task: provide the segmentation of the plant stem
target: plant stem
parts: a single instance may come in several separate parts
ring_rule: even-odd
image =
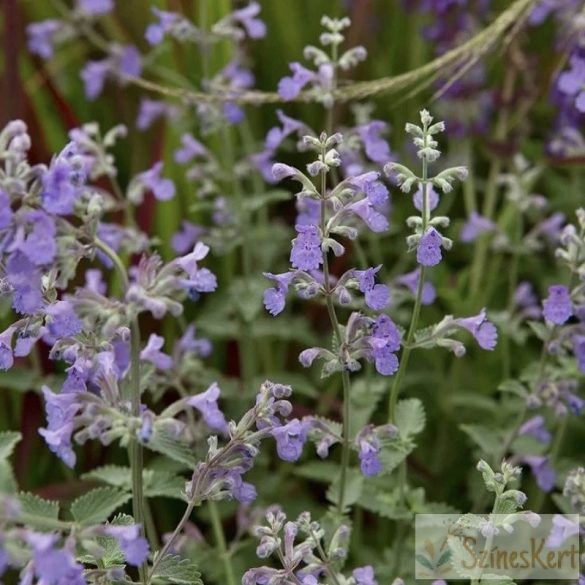
[[[225,576],[227,585],[237,585],[237,583],[226,542],[222,524],[218,509],[216,504],[213,500],[209,500],[208,503],[209,511],[216,544],[220,554],[224,568]]]
[[[390,423],[395,423],[395,412],[403,378],[407,369],[410,356],[412,350],[411,346],[418,324],[422,302],[425,278],[426,267],[421,265],[420,270],[419,279],[412,316],[405,343],[404,349],[401,356],[399,368],[393,383],[390,396],[388,417]],[[428,163],[423,156],[422,163],[422,234],[425,233],[428,223],[429,218],[428,201],[428,186],[427,182],[428,172]]]
[[[343,392],[343,414],[342,412],[343,433],[340,481],[338,505],[339,514],[343,514],[345,502],[345,487],[347,474],[347,470],[349,465],[349,412],[350,380],[348,371],[344,368],[341,373]],[[329,317],[338,347],[340,355],[343,350],[342,346],[343,342],[339,323],[331,295],[331,284],[327,253],[324,249],[322,253],[323,259],[323,266],[325,297]],[[326,228],[326,171],[321,171],[321,204],[320,225],[323,239],[327,237]],[[325,148],[322,152],[323,160],[325,156]]]
[[[147,579],[142,582],[148,585],[151,583],[158,567],[163,558],[165,557],[171,547],[175,542],[188,520],[195,506],[195,500],[191,499],[181,519],[173,532],[156,556]]]
[[[145,529],[144,524],[145,520],[143,484],[143,459],[142,446],[133,436],[128,449],[132,479],[132,500],[133,514],[135,522],[140,525],[140,529],[144,533]],[[133,315],[130,319],[131,349],[130,380],[130,393],[131,411],[133,416],[139,418],[141,403],[140,380],[140,330],[137,316]],[[126,269],[117,253],[104,242],[96,238],[94,243],[97,248],[110,258],[123,286],[124,291],[128,290],[129,282]],[[144,564],[139,567],[140,580],[145,583],[147,566]]]

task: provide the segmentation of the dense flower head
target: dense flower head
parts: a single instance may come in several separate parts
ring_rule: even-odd
[[[386,315],[379,315],[374,322],[371,329],[371,334],[369,338],[369,344],[371,348],[370,357],[374,361],[376,369],[379,373],[386,376],[394,374],[398,369],[399,362],[395,353],[400,349],[401,341],[401,335],[398,329],[390,317]]]

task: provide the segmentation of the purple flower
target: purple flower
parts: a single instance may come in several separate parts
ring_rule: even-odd
[[[371,336],[368,338],[371,349],[370,354],[370,358],[374,361],[376,369],[381,375],[393,375],[398,369],[399,362],[395,354],[400,348],[401,340],[401,335],[393,321],[386,315],[379,315],[373,324]]]
[[[106,14],[110,12],[114,9],[114,4],[113,0],[77,0],[78,8],[83,11],[89,14],[95,15],[99,15]]]
[[[240,476],[241,471],[237,469],[234,469],[229,471],[227,478],[225,480],[229,491],[234,499],[244,504],[251,504],[256,499],[257,495],[256,488],[250,483],[244,482]]]
[[[184,333],[178,342],[178,347],[182,354],[191,353],[201,357],[208,357],[212,351],[212,344],[208,339],[195,337],[195,326],[191,324],[186,329]]]
[[[149,544],[140,534],[140,526],[136,524],[128,526],[108,525],[104,527],[104,533],[116,539],[128,563],[134,566],[140,566],[146,561],[149,551]]]
[[[78,317],[69,301],[58,301],[45,309],[46,316],[51,317],[47,325],[49,333],[56,339],[74,336],[81,332],[83,328],[83,324]]]
[[[13,212],[11,208],[11,203],[10,198],[7,193],[0,189],[0,231],[10,226],[12,222],[13,218]]]
[[[140,354],[140,359],[142,360],[151,362],[157,369],[162,370],[172,369],[173,365],[173,359],[168,355],[160,351],[164,344],[164,338],[155,334],[151,334],[147,344]]]
[[[18,246],[18,247],[28,258],[31,262],[37,266],[41,266],[49,264],[53,261],[57,252],[55,220],[49,215],[40,209],[26,213],[25,219],[30,230],[28,234]]]
[[[177,232],[173,235],[171,243],[174,250],[179,254],[185,254],[191,249],[206,231],[202,226],[196,225],[188,221],[184,220],[181,223],[181,230]]]
[[[380,284],[375,284],[375,276],[381,268],[381,265],[375,268],[369,268],[363,271],[355,270],[354,273],[358,280],[359,289],[365,296],[365,302],[371,309],[379,311],[384,309],[390,303],[390,293],[387,286]]]
[[[17,313],[32,315],[41,310],[44,304],[44,300],[41,291],[41,276],[39,271],[25,255],[17,251],[9,257],[6,268],[6,273],[7,279],[13,290],[12,306]]]
[[[85,273],[85,288],[90,291],[97,294],[101,295],[105,294],[107,290],[107,286],[103,279],[102,271],[98,269],[88,269]]]
[[[380,449],[380,445],[378,440],[374,435],[370,435],[366,438],[359,439],[359,450],[358,454],[360,461],[360,469],[363,475],[370,477],[378,475],[382,472],[382,464],[379,457]]]
[[[41,193],[43,208],[50,213],[58,215],[68,215],[73,212],[75,203],[81,195],[80,187],[85,183],[86,174],[80,159],[77,155],[77,146],[73,143],[69,143],[53,161],[42,177],[43,189]]]
[[[484,307],[478,315],[472,317],[455,319],[454,324],[470,332],[476,340],[480,347],[486,350],[492,350],[495,348],[497,341],[497,330],[494,324],[487,320],[486,311]]]
[[[352,573],[357,585],[379,585],[375,577],[373,567],[368,565],[360,568],[356,568]]]
[[[110,56],[98,61],[90,61],[85,65],[80,74],[84,84],[86,97],[90,100],[95,100],[102,92],[107,78],[112,77],[124,82],[124,77],[127,76],[135,77],[139,76],[142,70],[142,62],[140,54],[136,47],[132,45],[122,46],[115,45],[113,49],[113,54]]]
[[[494,222],[482,216],[476,212],[472,211],[467,221],[464,225],[460,234],[460,240],[465,243],[469,243],[474,241],[481,235],[492,231],[496,229],[496,226]]]
[[[208,427],[219,432],[223,433],[227,432],[228,425],[224,415],[219,408],[217,402],[220,395],[220,389],[217,383],[213,383],[207,390],[195,396],[191,397],[187,400],[187,404],[197,409],[201,414]]]
[[[555,514],[553,518],[553,527],[547,539],[546,544],[547,548],[558,549],[563,545],[567,539],[578,535],[580,530],[578,522],[571,520],[560,514]]]
[[[413,295],[417,294],[420,278],[420,267],[414,270],[397,278],[395,282],[408,288]],[[436,297],[436,291],[434,286],[429,282],[424,282],[421,301],[425,306],[433,303]]]
[[[271,150],[271,153],[277,149],[287,137],[294,133],[300,133],[307,130],[307,126],[303,123],[284,114],[282,110],[278,109],[276,113],[282,127],[275,126],[269,130],[266,136],[265,143],[266,149]]]
[[[145,33],[145,37],[149,44],[154,46],[160,44],[164,39],[165,34],[169,33],[172,29],[184,21],[183,17],[179,14],[161,10],[153,6],[151,9],[154,15],[158,18],[158,22],[149,25]]]
[[[63,22],[56,19],[49,19],[29,24],[26,29],[27,37],[27,44],[30,52],[37,55],[46,60],[53,56],[57,35],[63,26]]]
[[[307,84],[311,81],[315,80],[316,74],[302,66],[299,62],[294,62],[289,64],[289,67],[292,72],[292,76],[288,76],[281,79],[278,85],[278,92],[284,101],[289,101],[295,99]]]
[[[14,360],[12,348],[12,338],[15,331],[13,327],[8,327],[5,331],[0,334],[0,370],[7,370],[11,368],[14,364]]]
[[[162,160],[153,165],[151,169],[140,174],[135,178],[152,192],[156,199],[162,201],[166,201],[172,199],[175,194],[175,187],[172,181],[161,176],[163,165]]]
[[[548,288],[549,295],[543,302],[543,314],[546,319],[552,323],[558,325],[564,324],[573,314],[573,307],[569,291],[567,287],[562,285],[553,285]]]
[[[85,584],[85,580],[83,577],[83,567],[75,562],[75,557],[69,550],[54,548],[58,535],[45,533],[44,534],[27,532],[26,538],[33,550],[33,564],[35,573],[40,582],[50,585],[78,585]]]
[[[530,468],[536,479],[536,481],[541,490],[545,492],[549,492],[554,488],[556,481],[556,474],[554,470],[550,465],[548,457],[542,456],[525,456],[523,460]]]
[[[263,38],[266,34],[266,26],[264,22],[257,17],[261,10],[260,3],[253,1],[248,6],[234,11],[231,15],[232,19],[238,22],[245,30],[249,38],[256,39]]]
[[[388,219],[378,211],[372,204],[370,200],[367,197],[347,206],[346,210],[358,216],[366,225],[371,231],[378,233],[386,231],[389,227]]]
[[[532,437],[543,444],[548,444],[551,440],[551,435],[545,425],[544,417],[539,415],[533,417],[524,423],[520,428],[518,432],[519,435],[527,435]]]
[[[364,145],[366,156],[373,162],[382,164],[388,162],[392,158],[388,142],[381,137],[382,134],[388,131],[388,124],[379,120],[374,120],[357,127],[356,130],[360,137]]]
[[[136,122],[136,127],[140,130],[146,130],[151,127],[154,122],[155,121],[160,118],[175,119],[179,114],[180,110],[175,106],[171,105],[164,101],[147,99],[149,98],[144,98],[140,103],[139,113]]]
[[[581,112],[585,112],[585,58],[575,53],[569,59],[570,69],[560,74],[557,81],[557,87],[560,92],[575,99],[575,107]]]
[[[318,270],[323,261],[323,257],[321,249],[320,232],[316,226],[310,225],[296,225],[295,228],[298,234],[297,238],[293,239],[290,260],[293,267],[302,270]]]
[[[273,428],[271,432],[276,441],[278,455],[283,460],[293,462],[299,459],[302,453],[307,437],[307,425],[298,419],[293,419],[284,425]]]
[[[189,133],[186,133],[181,136],[181,147],[174,152],[174,161],[180,164],[186,164],[198,157],[208,157],[209,153],[206,147]]]
[[[585,336],[581,335],[576,335],[573,339],[573,349],[575,356],[577,360],[578,367],[581,372],[585,373]]]
[[[442,244],[442,238],[438,231],[431,226],[422,236],[417,247],[417,262],[424,266],[434,266],[440,263],[442,256],[441,248]]]
[[[65,462],[71,469],[75,464],[76,456],[72,448],[71,439],[74,428],[74,418],[81,407],[77,399],[77,394],[82,388],[70,384],[66,389],[64,385],[61,394],[55,394],[46,386],[42,387],[47,418],[47,429],[40,428],[39,432],[45,440],[50,450]]]
[[[427,211],[433,211],[438,205],[440,200],[438,194],[434,189],[432,185],[427,185],[427,204],[428,208]],[[413,204],[417,210],[422,212],[423,202],[423,186],[419,184],[419,186],[413,197]]]
[[[265,290],[263,298],[264,305],[266,309],[271,315],[275,316],[282,312],[285,306],[287,291],[296,273],[295,271],[288,272],[276,275],[271,273],[263,273],[264,276],[274,281],[276,286]]]
[[[199,293],[208,292],[213,292],[217,287],[217,280],[214,274],[206,268],[199,268],[198,261],[206,257],[210,248],[201,242],[197,242],[192,252],[182,257],[176,259],[175,262],[180,268],[186,272],[188,279],[180,279],[180,285],[187,290],[192,298],[197,298]]]
[[[310,198],[298,198],[296,203],[297,213],[296,224],[301,225],[318,225],[320,220],[321,208],[321,202],[318,200]]]

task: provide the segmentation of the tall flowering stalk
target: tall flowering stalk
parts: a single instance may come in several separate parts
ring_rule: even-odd
[[[428,176],[428,164],[436,161],[440,156],[434,136],[446,129],[443,122],[432,123],[433,119],[425,109],[420,114],[422,126],[407,123],[406,131],[412,136],[422,168],[420,178],[401,164],[389,163],[385,166],[385,171],[390,177],[395,177],[403,192],[409,192],[416,183],[418,188],[414,203],[421,213],[420,217],[410,217],[407,221],[408,226],[415,229],[415,233],[406,239],[411,249],[415,248],[417,260],[420,266],[412,316],[406,337],[400,365],[390,393],[388,415],[390,423],[395,422],[395,412],[402,381],[408,365],[424,299],[426,269],[437,264],[442,260],[441,248],[450,249],[453,242],[440,234],[436,227],[449,227],[449,218],[439,216],[432,218],[431,213],[438,203],[438,196],[432,187],[436,187],[446,194],[452,190],[452,184],[456,179],[463,180],[468,176],[465,167],[450,168],[433,177]]]

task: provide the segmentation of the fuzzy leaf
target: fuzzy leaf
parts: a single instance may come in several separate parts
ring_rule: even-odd
[[[364,483],[364,477],[357,469],[348,469],[346,477],[344,496],[344,507],[347,509],[358,501],[361,495]],[[339,475],[330,486],[326,493],[326,497],[331,504],[338,505],[340,494],[340,477]]]
[[[153,581],[168,584],[170,583],[178,585],[203,585],[197,565],[193,561],[172,555],[166,555],[159,564],[153,576]]]
[[[19,432],[13,431],[5,431],[0,433],[0,461],[6,459],[11,456],[17,443],[21,440],[22,436]]]
[[[127,502],[131,498],[131,494],[124,492],[112,487],[101,487],[90,491],[73,501],[71,505],[71,512],[75,520],[82,525],[87,525],[98,524],[106,521],[115,510]]]
[[[8,494],[12,494],[16,493],[18,489],[17,485],[12,468],[8,462],[0,460],[0,493]]]
[[[125,557],[116,539],[112,537],[99,537],[97,540],[99,545],[103,548],[104,553],[100,560],[104,567],[107,568],[122,566],[125,564]],[[119,514],[112,520],[111,525],[128,526],[134,524],[134,520],[131,516],[124,514]]]
[[[496,453],[501,448],[502,440],[501,432],[497,432],[493,427],[485,425],[475,424],[462,424],[458,427],[466,433],[479,448],[482,452],[487,454]]]
[[[96,468],[89,472],[82,475],[81,478],[84,480],[93,481],[97,481],[116,487],[127,489],[131,489],[131,469],[128,467],[113,465],[107,465]]]
[[[250,211],[256,211],[271,204],[289,200],[291,197],[290,192],[282,190],[272,190],[264,193],[248,196],[244,199],[244,207]]]
[[[192,470],[195,464],[195,458],[192,450],[184,443],[176,439],[170,435],[162,428],[155,426],[154,431],[149,441],[144,445],[148,448],[189,466]]]
[[[26,492],[21,492],[18,497],[22,513],[35,519],[43,519],[54,520],[58,519],[59,513],[59,503],[55,501],[46,500],[34,494]]]
[[[399,401],[396,408],[396,423],[399,429],[400,436],[405,439],[409,439],[423,430],[426,422],[426,416],[422,402],[419,399],[413,398]]]
[[[335,477],[339,472],[339,466],[331,461],[312,461],[296,466],[293,469],[294,474],[312,481],[323,483],[329,483],[332,477]]]
[[[146,497],[170,497],[183,500],[182,491],[184,488],[185,480],[181,477],[167,471],[148,469],[143,470],[144,493]],[[127,467],[112,465],[108,465],[94,469],[88,473],[83,475],[81,479],[99,481],[126,491],[131,491],[131,469]]]

